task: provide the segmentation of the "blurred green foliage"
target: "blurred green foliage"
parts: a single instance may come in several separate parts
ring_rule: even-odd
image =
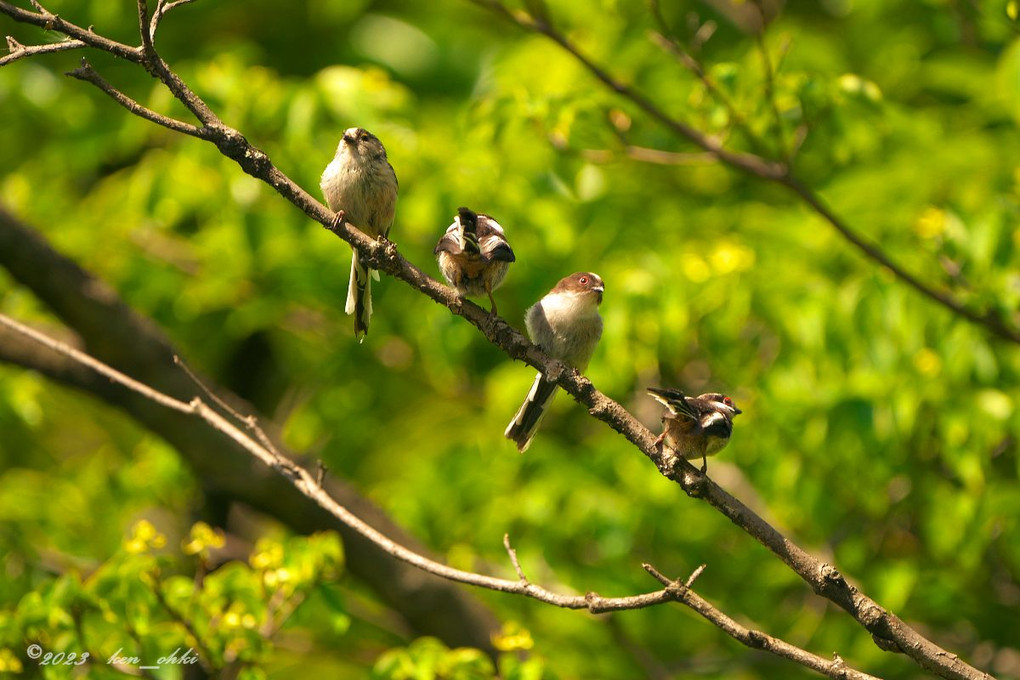
[[[336,534],[319,534],[303,539],[260,539],[246,563],[235,560],[205,576],[210,551],[224,547],[224,537],[202,522],[195,524],[182,544],[183,554],[192,555],[190,575],[171,572],[185,562],[176,550],[166,552],[167,539],[149,520],[136,521],[120,547],[101,566],[89,565],[85,577],[78,568],[40,583],[11,609],[0,615],[0,671],[21,671],[36,666],[43,677],[66,678],[87,663],[90,677],[119,677],[139,666],[162,666],[166,675],[200,663],[207,672],[220,672],[230,664],[248,679],[267,677],[265,667],[271,664],[269,638],[290,622],[296,608],[304,603],[301,630],[313,629],[323,643],[348,629],[349,616],[327,581],[335,581],[343,558]],[[18,657],[26,640],[34,640],[39,650],[23,663]]]
[[[699,152],[602,86],[550,41],[517,30],[469,3],[274,1],[185,5],[166,18],[156,43],[165,59],[213,108],[312,194],[344,127],[363,125],[385,141],[401,190],[392,236],[404,255],[438,277],[430,251],[460,204],[497,217],[519,257],[497,299],[512,323],[563,274],[594,269],[607,281],[604,336],[588,373],[598,387],[655,429],[659,415],[644,386],[727,391],[743,410],[731,446],[708,467],[711,476],[816,555],[833,562],[862,590],[970,662],[1005,677],[1020,677],[1019,350],[935,306],[865,259],[789,193],[693,155],[662,165],[628,158],[625,144],[683,154]],[[560,590],[622,596],[655,588],[640,562],[681,577],[705,562],[697,590],[739,620],[824,656],[836,652],[855,668],[893,679],[921,676],[908,660],[879,651],[863,628],[817,599],[800,580],[716,512],[687,498],[624,441],[562,395],[523,458],[500,435],[533,379],[531,369],[508,361],[469,325],[391,279],[376,286],[372,332],[360,347],[343,312],[349,253],[345,245],[205,144],[132,117],[98,91],[62,76],[83,55],[67,51],[0,68],[0,201],[165,328],[190,363],[248,399],[283,426],[289,446],[312,453],[358,486],[454,566],[514,577],[500,539],[508,531],[529,579]],[[554,1],[552,17],[593,59],[652,97],[664,110],[740,149],[793,158],[795,169],[847,222],[924,280],[975,307],[1014,316],[1020,303],[1020,30],[1006,2],[834,1],[786,4],[763,36],[775,76],[769,77],[758,40],[707,3],[663,3],[664,18],[733,105],[728,108],[648,36],[658,28],[644,3]],[[143,516],[174,540],[185,535],[202,504],[201,485],[163,443],[105,406],[4,365],[0,372],[0,602],[5,662],[25,658],[18,634],[52,632],[51,652],[77,645],[64,603],[88,600],[136,608],[132,620],[154,626],[133,641],[115,619],[97,650],[172,650],[184,633],[155,614],[152,585],[119,572],[148,573],[166,558],[179,574],[161,583],[168,600],[185,596],[195,559],[125,552],[121,540]],[[481,591],[478,596],[533,639],[532,662],[505,655],[498,670],[504,677],[628,677],[656,673],[734,678],[791,678],[800,669],[742,647],[685,609],[664,607],[597,617]],[[394,631],[354,587],[302,606],[272,645],[238,634],[255,668],[271,677],[306,677],[309,666],[344,677],[488,677],[497,670],[489,659]],[[47,8],[105,35],[134,43],[134,4],[65,0]],[[99,73],[148,106],[187,120],[187,112],[140,69],[89,52]],[[214,583],[256,621],[267,605],[255,567],[237,566]],[[0,310],[23,319],[46,321],[46,309],[0,272]],[[59,39],[4,19],[0,26],[27,45]],[[279,537],[285,561],[322,548]],[[205,642],[216,651],[234,644],[210,629]],[[371,613],[348,615],[348,600]]]

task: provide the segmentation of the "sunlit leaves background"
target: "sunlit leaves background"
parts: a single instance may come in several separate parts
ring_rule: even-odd
[[[881,602],[971,662],[1006,676],[1020,674],[1019,633],[1018,351],[923,299],[852,249],[790,193],[719,166],[596,82],[565,53],[466,2],[262,2],[186,5],[167,18],[157,43],[166,59],[218,113],[313,194],[344,127],[364,125],[383,139],[401,183],[394,237],[404,255],[435,275],[431,249],[460,204],[490,213],[503,224],[519,258],[498,297],[500,310],[512,323],[563,274],[590,268],[606,279],[605,335],[588,373],[597,386],[655,428],[659,411],[642,393],[647,384],[729,392],[743,409],[731,447],[709,466],[712,477]],[[512,576],[501,538],[508,531],[530,578],[561,590],[621,596],[654,588],[640,561],[679,577],[707,562],[698,590],[742,622],[884,677],[915,677],[910,663],[877,650],[866,632],[813,596],[804,584],[718,514],[683,495],[619,437],[561,396],[528,454],[520,457],[500,434],[528,388],[533,372],[487,345],[472,327],[392,279],[378,284],[371,335],[360,347],[342,310],[348,271],[347,247],[206,145],[135,119],[93,89],[60,76],[81,58],[73,52],[20,62],[0,70],[0,200],[165,328],[190,362],[257,405],[283,427],[289,446],[325,460],[455,566]],[[850,224],[923,279],[978,308],[1014,315],[1020,303],[1020,38],[1007,3],[857,1],[782,5],[761,43],[740,24],[752,3],[662,3],[664,20],[732,106],[715,96],[650,35],[661,28],[642,2],[553,2],[550,15],[593,59],[649,95],[668,113],[741,149],[792,158],[797,171]],[[200,486],[165,445],[111,410],[16,369],[0,366],[0,556],[3,646],[22,654],[18,603],[61,573],[86,575],[118,554],[140,516],[171,535],[169,559],[184,573],[196,567],[178,549],[203,501]],[[629,677],[658,670],[722,677],[790,677],[796,668],[744,650],[692,614],[672,606],[599,618],[479,591],[503,621],[528,633],[530,653],[559,677]],[[384,676],[431,662],[486,666],[472,654],[452,661],[431,640],[381,657],[412,640],[373,613],[323,633],[345,607],[376,612],[348,582],[337,601],[292,619],[258,662],[281,678],[297,638],[329,673],[358,677],[377,662]],[[124,41],[135,41],[133,3],[67,2],[48,6],[68,19]],[[187,113],[139,69],[88,54],[107,79],[152,108],[185,118]],[[0,307],[8,314],[45,323],[46,310],[0,272]],[[671,151],[670,163],[647,163],[628,157],[628,146]],[[2,29],[28,44],[58,38],[5,22]]]

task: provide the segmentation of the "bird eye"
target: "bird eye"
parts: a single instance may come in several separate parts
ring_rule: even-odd
[[[731,398],[727,396],[724,396],[723,400],[724,404],[728,405],[729,406],[733,406],[733,402]]]
[[[586,276],[580,276],[578,280],[580,284],[585,285],[587,285],[588,281],[588,277]]]

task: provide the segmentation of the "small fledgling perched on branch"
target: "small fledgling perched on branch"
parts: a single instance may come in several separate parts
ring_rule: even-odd
[[[461,207],[454,221],[440,239],[434,250],[441,272],[448,283],[463,297],[488,296],[490,303],[490,314],[497,315],[497,308],[492,293],[502,284],[510,264],[515,261],[515,256],[500,225],[490,216]]]
[[[388,161],[384,146],[376,136],[362,128],[349,128],[344,132],[334,158],[322,174],[320,185],[329,207],[343,219],[370,237],[383,238],[387,236],[394,219],[398,188],[396,174]],[[371,277],[378,279],[378,273],[360,264],[358,251],[354,249],[345,313],[354,315],[355,335],[361,342],[367,333],[372,312],[371,289]]]
[[[661,446],[663,441],[680,456],[690,459],[703,458],[702,472],[707,471],[707,456],[720,452],[729,442],[733,427],[733,418],[742,412],[729,397],[718,393],[708,393],[689,398],[679,389],[646,388],[648,393],[668,409],[662,418],[664,429],[655,442],[656,446]]]
[[[583,371],[587,366],[601,336],[603,324],[598,308],[602,301],[605,287],[599,275],[589,272],[579,272],[563,278],[548,294],[526,312],[526,326],[531,340],[552,357]],[[505,431],[504,436],[514,441],[521,453],[527,450],[542,418],[557,389],[557,385],[539,372],[525,401]]]

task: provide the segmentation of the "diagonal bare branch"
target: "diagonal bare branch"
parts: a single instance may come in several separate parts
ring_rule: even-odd
[[[523,596],[558,607],[601,613],[638,609],[674,601],[690,607],[728,634],[747,646],[765,651],[793,661],[829,677],[853,680],[877,680],[872,676],[849,668],[843,663],[833,663],[770,635],[744,628],[691,590],[690,585],[705,567],[699,567],[685,582],[671,581],[648,564],[642,565],[665,586],[662,590],[627,597],[605,597],[590,591],[583,596],[562,595],[530,582],[525,576],[516,553],[505,534],[503,542],[518,577],[517,581],[498,578],[453,568],[417,553],[392,540],[353,514],[322,489],[317,480],[307,469],[271,450],[245,433],[198,397],[186,403],[140,382],[88,355],[0,313],[0,326],[66,357],[135,392],[167,408],[197,417],[241,446],[263,463],[291,481],[295,487],[342,522],[370,540],[389,554],[422,570],[450,580],[496,591]],[[184,626],[202,648],[202,642],[188,622],[165,601],[157,583],[156,596],[171,615]]]
[[[293,461],[276,455],[198,397],[186,402],[159,391],[121,372],[83,352],[19,322],[4,314],[0,314],[0,325],[80,364],[168,409],[198,417],[242,447],[266,465],[288,478],[299,490],[346,524],[371,540],[393,556],[421,569],[451,580],[503,592],[525,595],[548,604],[570,609],[586,609],[594,613],[647,607],[671,600],[665,589],[635,596],[608,598],[592,593],[583,596],[561,595],[525,581],[500,579],[453,568],[419,554],[395,542],[363,521],[333,499],[319,486],[313,474]]]
[[[413,567],[395,559],[320,508],[281,477],[265,467],[236,444],[226,444],[215,430],[193,426],[190,415],[164,409],[63,356],[0,326],[0,361],[32,370],[58,384],[76,389],[120,410],[179,451],[182,461],[192,469],[208,493],[251,507],[274,518],[303,535],[329,528],[337,531],[344,541],[346,569],[411,626],[417,634],[438,636],[452,647],[471,646],[494,654],[490,634],[499,628],[494,614],[458,585],[434,576],[425,577]],[[172,396],[187,401],[197,388],[173,362],[172,357],[180,352],[152,320],[133,311],[117,293],[66,256],[55,251],[33,227],[20,221],[0,206],[0,266],[68,326],[67,330],[46,328],[48,334],[74,346]],[[324,479],[322,484],[331,496],[395,540],[421,553],[426,550],[343,478]],[[220,386],[214,386],[215,393],[240,413],[255,413],[253,406]],[[270,431],[276,449],[286,451]],[[440,611],[431,605],[438,600],[445,603]]]
[[[71,77],[94,85],[123,107],[133,114],[161,126],[180,133],[199,138],[206,138],[203,129],[164,115],[147,108],[124,94],[115,88],[96,71],[87,60],[83,58],[80,67],[66,74]]]
[[[861,680],[877,680],[873,676],[848,668],[843,660],[837,656],[831,660],[815,655],[759,630],[747,629],[690,589],[690,585],[704,568],[704,564],[685,581],[670,579],[662,574],[650,564],[643,564],[644,569],[665,586],[666,590],[676,601],[689,607],[721,629],[729,635],[749,648],[762,650],[790,660],[828,677]]]
[[[596,64],[565,36],[554,28],[552,24],[523,13],[512,12],[498,0],[468,0],[497,14],[525,29],[544,35],[569,53],[608,88],[636,104],[649,115],[676,134],[692,142],[721,161],[756,176],[775,181],[786,176],[789,170],[785,165],[773,162],[756,155],[728,150],[717,140],[667,114],[650,99],[630,86],[612,76],[608,71]]]
[[[996,336],[1015,343],[1020,343],[1020,330],[1008,324],[996,314],[974,310],[964,304],[947,292],[933,288],[894,262],[883,250],[854,231],[843,219],[836,215],[820,196],[806,184],[794,177],[790,177],[780,182],[797,195],[850,243],[867,257],[891,272],[896,277],[926,297],[972,323],[984,327]]]

